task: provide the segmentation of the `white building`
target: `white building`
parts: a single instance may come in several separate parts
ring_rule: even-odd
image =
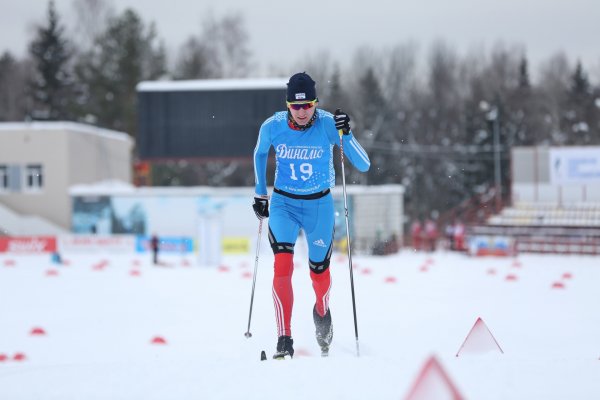
[[[131,173],[133,140],[125,133],[98,128],[83,124],[67,122],[25,122],[23,123],[0,123],[0,233],[12,235],[43,234],[57,233],[62,230],[69,231],[71,223],[71,202],[68,191],[71,185],[111,180],[131,182]]]
[[[584,203],[600,203],[600,146],[569,146],[557,147],[537,146],[535,147],[515,147],[511,151],[512,200],[513,204],[524,202],[544,203],[563,206]]]

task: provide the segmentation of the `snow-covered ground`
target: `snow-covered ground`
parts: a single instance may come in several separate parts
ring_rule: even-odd
[[[181,257],[164,258],[168,265],[153,268],[148,255],[63,255],[70,265],[54,266],[48,256],[0,256],[0,399],[87,399],[403,399],[408,394],[426,360],[433,354],[466,399],[600,399],[600,257],[522,255],[517,258],[474,258],[443,252],[429,254],[403,252],[389,257],[354,256],[360,358],[356,351],[347,259],[335,254],[332,265],[333,283],[331,305],[335,335],[329,358],[321,358],[315,341],[312,314],[314,297],[302,248],[298,250],[294,279],[295,303],[292,325],[297,357],[290,361],[271,361],[276,342],[275,321],[271,297],[272,255],[266,245],[261,252],[250,339],[245,339],[255,255],[225,257],[220,267],[186,266]],[[504,352],[494,351],[483,354],[455,355],[478,317],[482,318]],[[266,350],[270,360],[260,362],[260,350]],[[167,344],[151,344],[155,337],[162,337]],[[46,334],[31,335],[34,328],[42,328]],[[556,281],[565,284],[563,289],[551,287]],[[19,352],[26,358],[15,362],[14,358]],[[517,280],[505,280],[511,273]]]

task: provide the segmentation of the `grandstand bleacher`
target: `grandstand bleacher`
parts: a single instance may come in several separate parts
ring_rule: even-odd
[[[504,208],[501,212],[488,218],[485,224],[469,227],[469,235],[506,236],[515,239],[517,252],[579,254],[587,254],[596,255],[600,254],[600,202],[583,202],[564,205],[548,202],[518,202],[512,206]]]
[[[489,218],[487,223],[491,225],[514,226],[557,226],[580,227],[600,227],[600,203],[594,202],[584,202],[565,205],[558,205],[554,203],[548,203],[520,202],[510,207],[504,208],[498,215],[494,215]]]
[[[511,149],[511,177],[510,196],[503,199],[505,207],[492,213],[481,213],[485,218],[472,219],[467,229],[468,235],[475,236],[505,236],[514,239],[517,252],[567,253],[600,255],[600,146],[571,147],[567,146],[559,147],[537,146],[539,147],[515,147]],[[470,203],[466,215],[473,214],[473,205],[477,210],[477,203]],[[491,210],[489,203],[480,205],[487,211]]]

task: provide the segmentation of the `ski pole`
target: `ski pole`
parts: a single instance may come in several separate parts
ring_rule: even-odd
[[[260,219],[259,222],[258,235],[256,247],[256,252],[253,279],[251,295],[250,306],[247,331],[245,333],[245,337],[248,338],[252,337],[250,330],[251,320],[253,305],[253,300],[254,296],[256,279],[260,248],[261,239],[262,231],[262,219]]]
[[[356,308],[354,285],[352,263],[349,226],[349,215],[348,211],[346,187],[344,162],[343,139],[343,130],[338,130],[340,138],[340,152],[341,158],[342,180],[344,204],[346,229],[347,249],[349,267],[352,301],[355,333],[357,357],[360,355],[359,350],[359,343]]]

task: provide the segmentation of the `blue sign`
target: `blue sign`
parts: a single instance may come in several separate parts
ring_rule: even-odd
[[[193,242],[192,238],[186,237],[159,237],[159,251],[167,253],[189,253],[193,252]],[[151,252],[151,237],[145,236],[136,236],[136,252],[140,253]]]

